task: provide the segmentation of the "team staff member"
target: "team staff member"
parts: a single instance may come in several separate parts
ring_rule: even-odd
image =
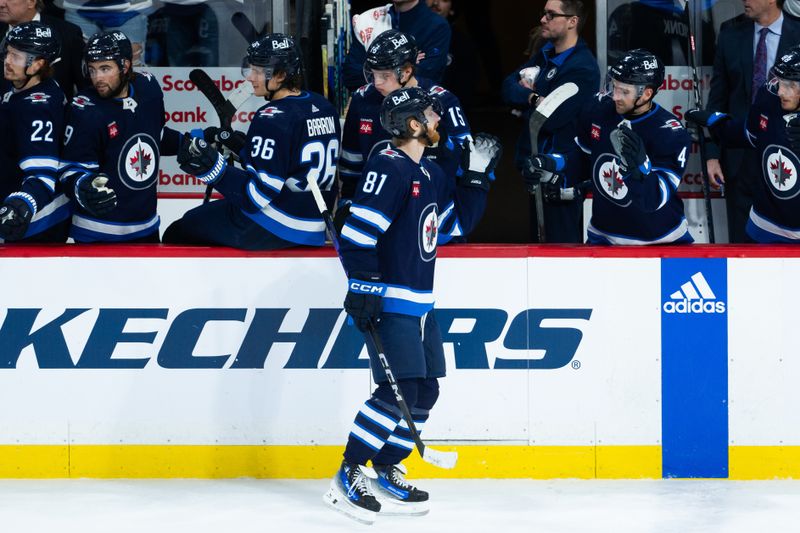
[[[159,160],[161,155],[175,155],[180,141],[180,133],[165,127],[163,94],[157,80],[148,73],[138,73],[133,71],[131,42],[123,32],[111,31],[93,35],[86,44],[84,60],[93,87],[73,99],[65,136],[61,179],[66,192],[74,201],[71,235],[76,242],[159,242],[159,217],[156,211]]]
[[[27,22],[14,27],[5,38],[2,49],[4,77],[13,87],[3,95],[0,107],[0,159],[4,173],[0,182],[0,198],[4,198],[0,211],[0,237],[3,241],[40,242],[66,242],[69,223],[69,203],[57,183],[60,142],[64,129],[65,95],[53,78],[53,64],[58,62],[60,46],[51,28],[38,22]]]
[[[578,93],[563,104],[546,120],[539,133],[537,153],[561,153],[570,149],[576,134],[577,111],[597,92],[600,86],[599,68],[595,59],[584,40],[579,37],[586,20],[586,11],[582,0],[548,0],[541,18],[541,36],[546,42],[542,49],[503,81],[503,96],[506,103],[523,111],[524,126],[516,147],[515,163],[520,173],[527,167],[527,159],[531,154],[531,144],[528,123],[532,111],[540,100],[562,84],[573,82],[578,86]],[[582,203],[579,199],[561,201],[558,191],[552,191],[544,197],[544,218],[548,242],[561,243],[580,242],[582,237],[581,217]],[[530,197],[530,231],[532,242],[538,242],[536,202]],[[587,176],[567,175],[567,180],[560,185],[563,189],[585,180]],[[531,78],[520,76],[520,70],[534,74]]]
[[[538,155],[531,158],[531,166],[526,175],[531,182],[562,171],[591,174],[594,195],[587,243],[594,244],[637,245],[693,242],[684,213],[683,203],[677,192],[685,167],[691,143],[690,136],[676,117],[652,101],[664,79],[665,67],[657,57],[645,50],[637,49],[628,52],[609,72],[606,92],[581,113],[574,150],[567,154]]]
[[[446,375],[441,336],[433,310],[433,284],[437,242],[456,228],[459,218],[473,209],[483,210],[491,172],[500,156],[498,139],[479,133],[466,150],[465,170],[453,192],[441,167],[423,156],[425,149],[437,141],[440,116],[436,112],[437,102],[425,91],[417,87],[400,89],[389,94],[382,103],[381,124],[393,137],[389,146],[376,152],[368,161],[340,237],[340,254],[350,279],[344,308],[361,331],[376,330],[380,336],[390,366],[418,428],[425,422],[439,395],[438,380]],[[367,344],[374,380],[379,385],[357,414],[344,453],[344,459],[325,497],[326,504],[366,524],[374,521],[377,512],[419,514],[427,513],[429,494],[409,484],[404,477],[405,469],[400,463],[412,452],[413,443],[374,347],[368,339]],[[365,466],[370,459],[378,476],[373,488],[366,478]]]

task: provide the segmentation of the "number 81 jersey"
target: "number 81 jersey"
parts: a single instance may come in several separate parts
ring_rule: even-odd
[[[284,97],[270,102],[256,112],[247,134],[247,145],[242,153],[244,172],[230,168],[221,182],[227,180],[229,173],[237,174],[244,179],[244,200],[242,204],[245,214],[270,232],[285,240],[299,244],[321,246],[325,241],[325,226],[308,185],[309,178],[315,178],[330,209],[337,193],[336,174],[341,130],[338,113],[325,98],[315,93],[304,91],[300,95]]]

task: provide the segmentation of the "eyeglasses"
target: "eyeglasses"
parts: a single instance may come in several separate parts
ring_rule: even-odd
[[[555,18],[560,17],[570,18],[578,15],[570,14],[558,13],[548,10],[542,11],[541,17],[545,17],[547,21],[551,21]]]

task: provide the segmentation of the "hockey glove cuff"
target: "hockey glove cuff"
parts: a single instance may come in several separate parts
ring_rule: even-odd
[[[380,282],[380,273],[354,272],[348,282],[348,291],[344,303],[345,310],[360,331],[366,331],[372,323],[373,327],[377,322],[383,307],[383,297],[386,291],[386,285]]]
[[[36,202],[33,197],[25,193],[18,192],[10,195],[0,207],[0,238],[6,241],[14,241],[22,239],[25,235],[28,229],[31,220],[36,211]]]
[[[203,137],[207,142],[212,143],[218,146],[223,146],[233,153],[237,158],[240,153],[247,143],[247,136],[242,132],[230,129],[231,128],[208,127],[203,130]]]
[[[729,115],[720,112],[703,110],[695,108],[687,111],[684,116],[687,123],[695,124],[699,126],[711,128],[721,125],[726,120],[730,119]]]
[[[117,196],[113,189],[106,187],[108,180],[108,176],[104,174],[99,174],[95,176],[85,175],[78,179],[75,185],[75,197],[79,205],[90,214],[94,216],[102,216],[112,211],[117,206]]]
[[[194,175],[205,184],[214,184],[221,178],[227,167],[227,163],[220,153],[208,144],[205,140],[188,136],[185,136],[178,153],[177,160],[181,169],[185,172]]]

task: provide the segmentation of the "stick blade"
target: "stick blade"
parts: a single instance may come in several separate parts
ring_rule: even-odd
[[[457,463],[458,453],[454,451],[447,452],[438,450],[425,446],[424,452],[422,456],[423,460],[435,466],[446,469],[453,469]]]
[[[578,88],[576,84],[572,82],[568,82],[559,86],[546,96],[539,104],[535,110],[545,117],[549,117],[553,112],[557,108],[565,101],[578,93]]]

